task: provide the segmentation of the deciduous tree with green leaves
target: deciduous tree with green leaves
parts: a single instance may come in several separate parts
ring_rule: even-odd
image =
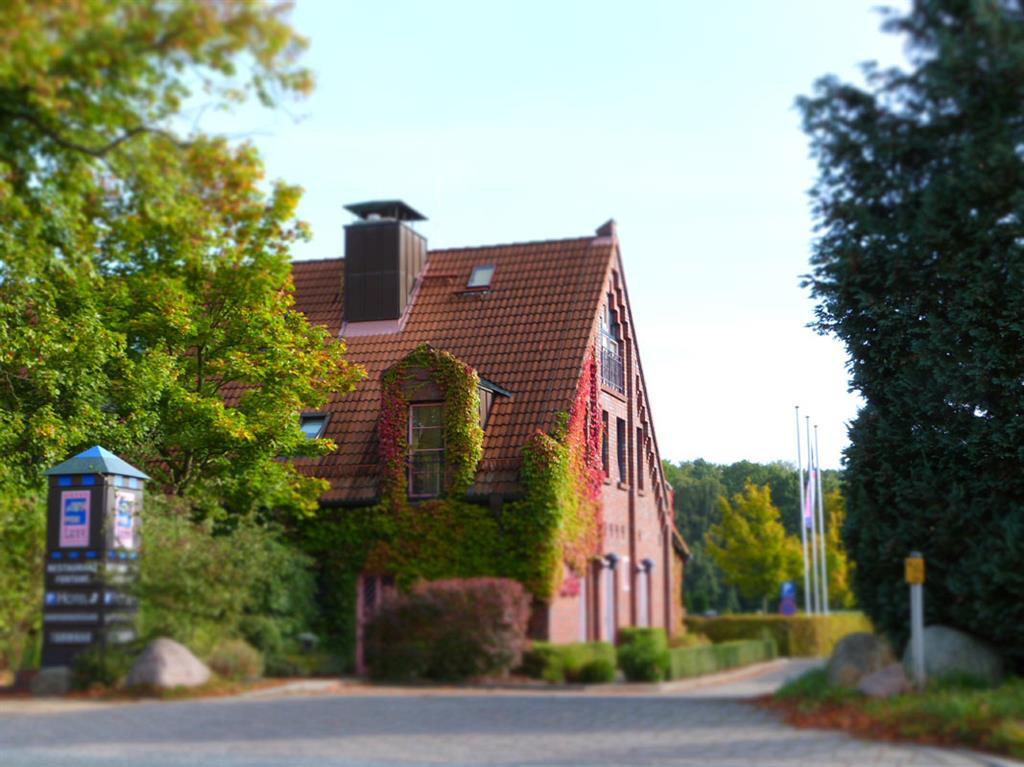
[[[901,563],[910,550],[921,550],[928,564],[925,602],[926,622],[954,625],[994,642],[1019,667],[1024,667],[1024,579],[1020,566],[1024,551],[1024,229],[1024,10],[1019,0],[915,0],[907,13],[890,16],[884,28],[904,36],[910,66],[885,70],[869,67],[866,88],[825,77],[799,104],[820,172],[811,197],[817,226],[809,285],[818,301],[817,329],[838,336],[847,346],[852,386],[866,401],[852,424],[846,458],[847,517],[843,534],[856,567],[853,580],[859,603],[897,644],[906,637],[908,608]]]
[[[709,529],[706,540],[708,550],[731,584],[735,585],[746,598],[761,600],[763,609],[767,609],[769,600],[777,596],[784,581],[795,580],[802,568],[800,545],[796,539],[788,535],[781,523],[779,510],[773,505],[769,487],[747,484],[742,493],[734,495],[731,500],[719,498],[720,521]]]
[[[182,108],[202,95],[205,105],[226,106],[253,94],[267,106],[311,88],[311,75],[295,62],[305,43],[287,23],[287,5],[258,2],[119,0],[11,0],[0,9],[0,343],[0,484],[18,487],[38,485],[42,469],[95,441],[146,467],[161,488],[189,499],[196,511],[266,507],[298,513],[314,509],[323,484],[298,473],[279,457],[330,451],[327,440],[307,441],[298,429],[297,412],[320,407],[328,394],[350,390],[361,371],[344,361],[344,345],[294,311],[288,246],[307,232],[295,218],[298,188],[264,181],[261,161],[252,146],[180,129]]]

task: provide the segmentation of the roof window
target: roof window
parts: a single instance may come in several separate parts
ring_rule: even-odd
[[[495,269],[495,265],[482,265],[473,267],[471,275],[467,284],[467,289],[485,289],[490,287],[491,282]]]
[[[326,413],[305,413],[300,415],[299,424],[299,428],[307,438],[311,440],[320,438],[324,431],[329,417]]]

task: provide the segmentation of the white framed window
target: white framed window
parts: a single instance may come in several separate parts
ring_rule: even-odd
[[[440,496],[442,490],[444,474],[444,438],[443,407],[440,403],[410,404],[408,443],[409,447],[408,466],[409,464],[408,493],[411,498],[423,498]]]

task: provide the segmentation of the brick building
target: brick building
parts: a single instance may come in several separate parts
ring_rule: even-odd
[[[423,218],[403,202],[391,201],[349,206],[358,219],[346,228],[346,258],[294,263],[296,308],[347,342],[349,359],[364,366],[368,374],[353,393],[333,399],[322,413],[302,413],[302,428],[310,437],[325,436],[337,442],[337,452],[302,464],[304,470],[331,482],[321,504],[342,514],[382,502],[382,376],[423,344],[450,354],[478,375],[479,421],[483,429],[482,453],[463,499],[501,514],[525,494],[521,475],[524,446],[535,432],[553,432],[567,417],[595,438],[585,443],[579,466],[596,467],[597,533],[584,565],[565,566],[556,591],[536,605],[531,630],[535,637],[560,642],[614,638],[618,626],[663,626],[674,632],[680,624],[682,568],[687,549],[673,525],[671,492],[664,478],[633,325],[615,224],[609,221],[592,236],[550,241],[430,251],[411,223]],[[443,419],[445,392],[425,383],[403,403],[403,489],[412,504],[443,494],[447,475]],[[365,620],[394,582],[384,566],[360,573],[356,588],[357,625]]]

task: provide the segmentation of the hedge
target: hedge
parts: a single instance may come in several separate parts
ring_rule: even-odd
[[[615,677],[617,657],[615,647],[608,642],[597,642],[562,644],[555,644],[537,641],[524,655],[520,671],[527,676],[555,683],[575,682],[580,683],[591,683],[612,682]]]
[[[760,639],[756,640],[736,640],[713,645],[674,648],[669,650],[669,678],[673,680],[703,675],[774,659],[777,655],[776,643],[771,639]]]
[[[687,617],[686,624],[688,629],[705,635],[717,644],[731,640],[772,638],[777,643],[779,655],[786,657],[805,656],[819,657],[828,656],[837,642],[849,633],[874,631],[870,622],[862,612],[844,611],[825,616],[748,614],[730,615],[709,618],[701,617]]]

